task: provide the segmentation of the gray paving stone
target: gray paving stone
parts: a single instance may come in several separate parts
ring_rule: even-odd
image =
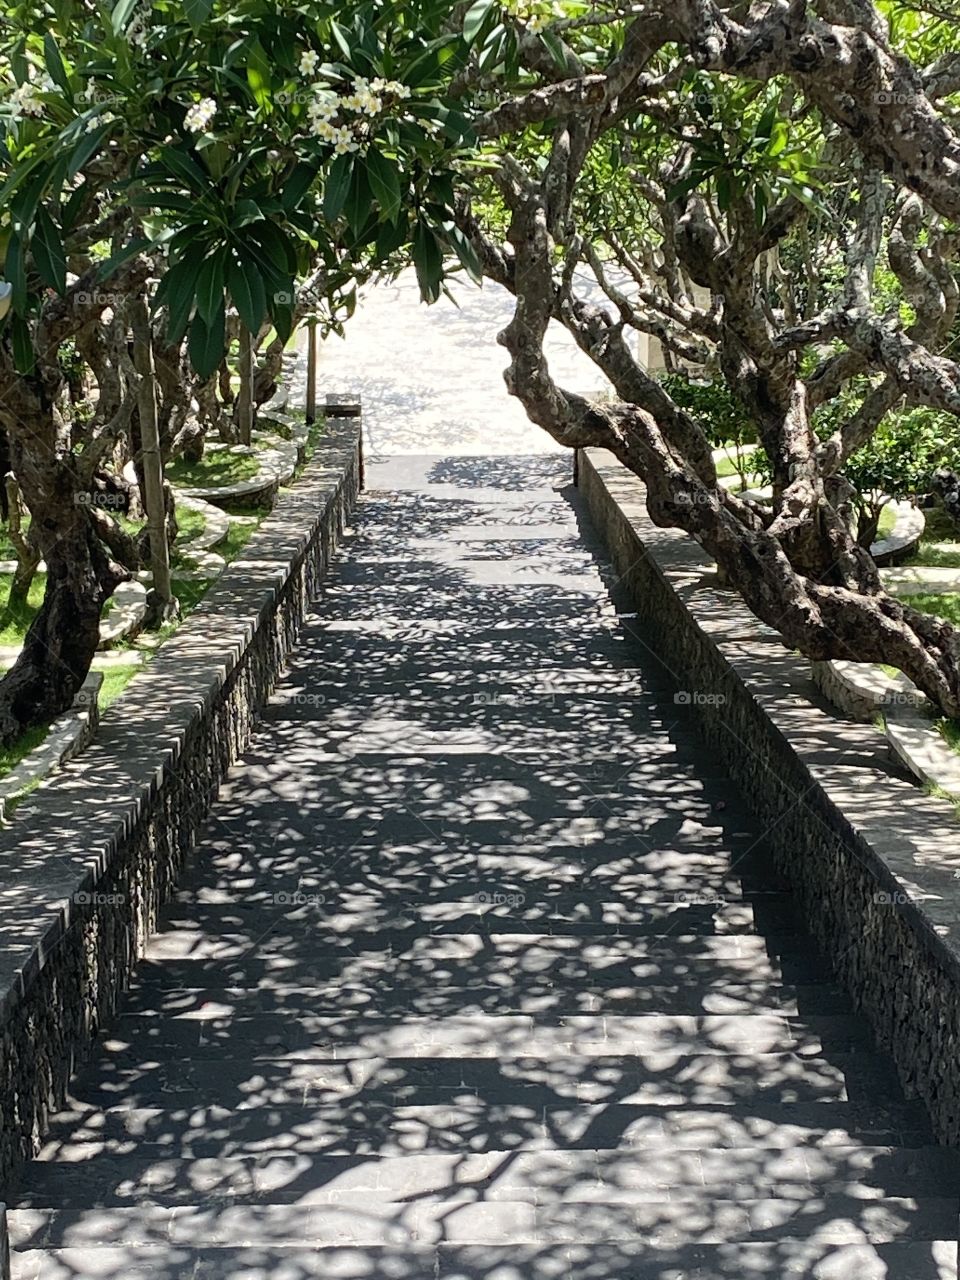
[[[617,613],[608,572],[562,493],[568,459],[413,459],[376,478],[307,628],[246,755],[230,776],[128,997],[54,1118],[43,1149],[10,1196],[15,1280],[788,1280],[956,1280],[960,1155],[929,1144],[931,1128],[823,963],[771,863],[779,829],[763,830],[697,736],[690,698],[676,700],[669,670],[652,658],[639,622]]]

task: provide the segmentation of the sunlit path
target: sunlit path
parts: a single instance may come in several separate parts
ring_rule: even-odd
[[[362,292],[360,304],[343,340],[332,336],[322,347],[319,369],[320,390],[350,391],[362,395],[367,446],[372,457],[414,453],[476,454],[536,454],[559,451],[547,435],[528,420],[519,402],[507,394],[502,375],[509,358],[495,338],[512,316],[513,300],[505,291],[489,279],[478,289],[465,278],[450,285],[459,307],[445,298],[428,307],[421,303],[414,271],[406,270],[395,283],[371,285]],[[560,327],[553,326],[547,348],[551,369],[562,385],[591,393],[606,384],[603,376]]]
[[[580,528],[565,457],[409,458],[372,471],[371,488],[288,673],[224,795],[126,1005],[25,1177],[11,1213],[16,1280],[308,1280],[626,1280],[817,1277],[839,1280],[944,1280],[955,1275],[959,1156],[934,1146],[921,1109],[903,1099],[891,1068],[824,968],[767,865],[766,843],[716,760],[699,751],[691,712],[608,594],[609,576]]]

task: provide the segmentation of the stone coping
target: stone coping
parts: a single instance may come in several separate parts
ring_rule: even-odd
[[[0,780],[0,819],[8,818],[17,799],[31,784],[43,780],[64,763],[81,752],[95,735],[99,716],[98,699],[104,673],[91,671],[78,692],[69,711],[52,723],[45,739]]]
[[[61,1102],[75,1062],[113,1009],[177,876],[182,861],[229,766],[246,746],[252,724],[291,648],[355,499],[360,476],[360,423],[337,419],[329,421],[323,443],[293,490],[282,494],[238,559],[225,570],[198,607],[104,715],[95,741],[44,788],[25,798],[0,843],[0,1179],[33,1153],[51,1107]]]
[[[650,623],[643,635],[697,707],[704,733],[767,826],[772,858],[791,882],[799,905],[818,942],[872,1024],[881,1044],[893,1054],[908,1093],[925,1101],[940,1139],[960,1144],[960,831],[952,804],[923,792],[890,758],[886,740],[872,727],[840,718],[812,682],[809,661],[785,649],[778,635],[755,618],[737,596],[718,587],[714,563],[695,542],[679,531],[656,528],[646,512],[643,484],[604,450],[580,451],[579,482],[593,518],[610,550],[632,608]]]

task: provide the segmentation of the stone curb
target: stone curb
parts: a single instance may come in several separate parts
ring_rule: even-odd
[[[113,596],[115,605],[100,623],[100,637],[97,650],[105,650],[119,640],[133,636],[141,629],[146,615],[147,605],[147,590],[144,584],[136,579],[119,584]]]
[[[713,694],[695,705],[705,739],[718,754],[765,826],[775,867],[789,880],[799,909],[818,943],[872,1026],[879,1044],[893,1056],[908,1095],[924,1101],[939,1140],[960,1145],[960,845],[956,814],[948,801],[925,794],[890,762],[886,741],[870,726],[839,719],[819,700],[807,661],[787,650],[775,632],[759,623],[736,596],[718,588],[715,567],[703,550],[679,531],[656,528],[646,514],[643,485],[604,450],[579,452],[580,491],[615,563],[621,587],[646,625],[644,635],[680,686]]]
[[[194,612],[103,717],[98,735],[76,766],[68,764],[48,786],[31,794],[19,807],[16,825],[0,845],[0,884],[5,908],[0,920],[0,1177],[8,1178],[21,1161],[33,1155],[51,1111],[61,1104],[75,1065],[113,1010],[200,826],[226,772],[246,746],[253,725],[297,636],[360,490],[360,423],[331,419],[322,444],[294,489],[282,495],[241,554],[223,573]]]
[[[72,708],[52,724],[44,741],[20,761],[18,765],[0,780],[0,821],[8,820],[16,799],[33,783],[46,778],[64,763],[82,752],[95,735],[99,719],[98,697],[103,680],[103,673],[90,671],[76,696]]]

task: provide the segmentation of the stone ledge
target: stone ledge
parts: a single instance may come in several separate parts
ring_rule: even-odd
[[[4,905],[0,925],[0,1179],[34,1153],[51,1109],[61,1104],[74,1066],[113,1010],[222,780],[246,745],[253,724],[294,642],[357,496],[360,472],[360,428],[356,421],[329,420],[322,445],[294,489],[282,495],[238,559],[227,568],[189,619],[164,645],[126,693],[104,715],[97,738],[82,757],[22,803],[0,849],[0,884]]]
[[[723,695],[697,705],[703,731],[766,827],[777,868],[790,880],[799,906],[818,943],[872,1025],[880,1045],[893,1055],[907,1092],[925,1102],[940,1140],[960,1145],[960,832],[951,804],[925,794],[890,761],[886,740],[872,727],[840,719],[818,695],[807,661],[787,651],[774,633],[757,622],[737,596],[718,589],[714,564],[694,542],[678,531],[655,528],[646,514],[643,485],[604,450],[579,453],[580,488],[638,616],[651,622],[647,632],[680,687]]]
[[[44,741],[26,756],[0,780],[0,821],[8,819],[18,799],[31,784],[42,781],[62,765],[82,752],[95,735],[99,717],[98,697],[103,678],[102,672],[90,672],[77,694],[70,710],[53,722]]]

